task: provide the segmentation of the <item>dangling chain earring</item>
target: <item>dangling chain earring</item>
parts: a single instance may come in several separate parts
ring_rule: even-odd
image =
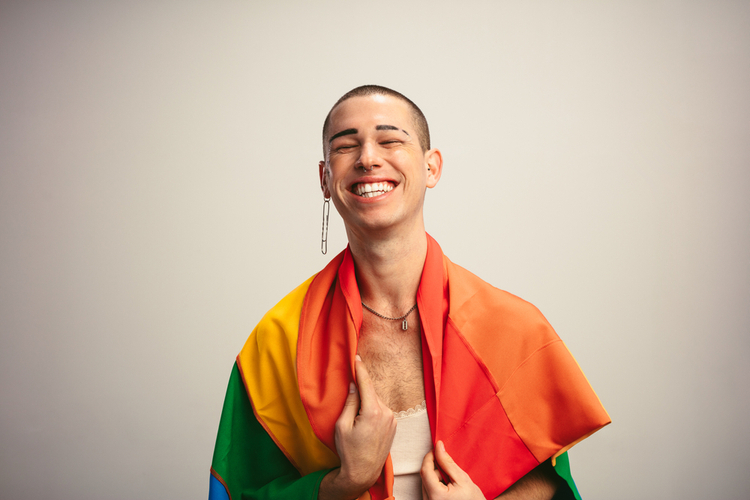
[[[327,252],[327,245],[328,227],[330,207],[330,198],[324,198],[323,211],[322,233],[321,242],[321,251],[324,256]]]

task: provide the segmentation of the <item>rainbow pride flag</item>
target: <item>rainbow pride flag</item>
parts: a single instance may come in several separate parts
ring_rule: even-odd
[[[417,299],[422,325],[422,347],[426,403],[433,441],[442,440],[450,454],[489,498],[494,498],[546,459],[552,459],[556,470],[571,488],[569,493],[580,499],[570,474],[566,450],[611,421],[573,357],[541,313],[531,304],[491,286],[446,258],[436,241],[427,235],[428,250]],[[264,316],[239,354],[231,374],[212,463],[209,499],[214,500],[247,498],[316,498],[321,479],[340,463],[335,453],[334,427],[354,376],[354,359],[363,316],[352,256],[347,249],[332,260],[325,269],[295,289]],[[362,497],[377,500],[392,498],[393,473],[389,458],[377,483]]]

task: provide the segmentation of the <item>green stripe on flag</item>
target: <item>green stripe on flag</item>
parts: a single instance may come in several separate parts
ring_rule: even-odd
[[[581,498],[571,474],[570,469],[570,464],[567,451],[556,458],[556,462],[554,468],[557,474],[566,481],[573,495],[576,500],[581,500]],[[555,498],[557,498],[556,494]]]
[[[232,370],[222,413],[212,463],[212,467],[228,487],[230,499],[237,500],[242,498],[273,499],[317,499],[320,481],[330,470],[322,470],[302,477],[256,419],[236,363]]]

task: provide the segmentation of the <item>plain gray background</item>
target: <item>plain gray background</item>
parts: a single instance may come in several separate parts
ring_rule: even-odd
[[[4,499],[169,499],[206,497],[211,456],[226,383],[235,356],[261,315],[291,289],[317,271],[346,244],[341,219],[332,220],[329,256],[319,254],[321,197],[317,177],[322,119],[336,98],[356,85],[378,82],[407,94],[423,108],[445,160],[444,178],[427,196],[426,227],[455,262],[539,306],[571,349],[615,422],[571,450],[573,473],[587,499],[749,499],[750,395],[750,3],[719,1],[462,2],[298,2],[182,1],[164,2],[0,1],[0,496]]]

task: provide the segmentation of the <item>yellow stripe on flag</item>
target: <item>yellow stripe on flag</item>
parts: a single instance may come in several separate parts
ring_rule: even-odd
[[[311,426],[300,397],[296,374],[297,343],[302,305],[314,276],[286,296],[264,316],[250,336],[237,359],[247,391],[257,418],[272,438],[302,475],[324,469],[340,466],[339,458],[317,438]]]

